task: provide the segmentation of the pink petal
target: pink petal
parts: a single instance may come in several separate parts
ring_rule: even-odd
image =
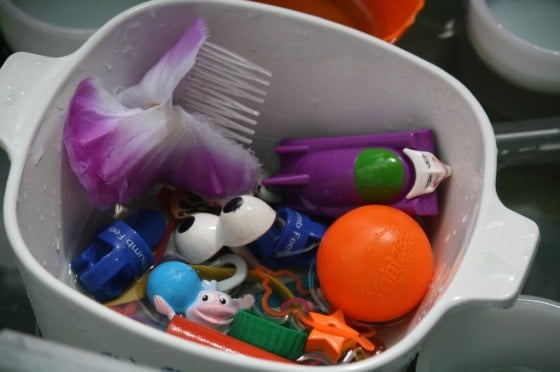
[[[148,110],[134,109],[127,109],[99,85],[96,79],[90,77],[79,84],[72,100],[64,130],[64,141],[71,167],[97,207],[104,208],[116,203],[124,203],[146,191],[158,180],[167,162],[170,153],[174,151],[178,140],[177,132],[184,134],[182,126],[168,125],[169,119],[163,107],[154,107]]]
[[[257,158],[249,151],[233,140],[223,137],[214,127],[212,123],[191,115],[183,111],[187,122],[195,138],[192,145],[185,149],[186,154],[182,161],[177,160],[176,166],[172,168],[165,178],[169,183],[186,190],[194,192],[204,197],[212,199],[222,199],[250,192],[254,186],[261,166]]]
[[[172,48],[167,51],[161,58],[145,75],[139,84],[128,88],[120,92],[118,96],[119,100],[127,107],[134,107],[147,108],[158,104],[162,104],[171,99],[173,92],[180,81],[194,65],[199,50],[205,41],[208,35],[208,31],[207,26],[202,19],[197,18]]]

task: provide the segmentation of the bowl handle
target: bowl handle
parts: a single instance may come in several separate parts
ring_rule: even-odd
[[[449,286],[447,293],[454,307],[464,303],[485,302],[491,302],[505,306],[509,306],[515,299],[520,292],[531,267],[532,262],[537,250],[539,239],[539,229],[535,222],[505,207],[496,196],[495,202],[488,202],[483,205],[484,209],[472,235],[472,239],[455,276]]]
[[[0,147],[6,151],[11,161],[23,157],[27,143],[33,135],[31,126],[39,120],[35,116],[41,114],[33,102],[45,102],[35,100],[37,94],[43,94],[52,90],[45,90],[44,85],[48,85],[61,63],[62,58],[52,58],[24,52],[18,52],[9,56],[0,69]]]

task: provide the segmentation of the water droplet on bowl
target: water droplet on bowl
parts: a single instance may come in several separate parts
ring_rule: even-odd
[[[107,63],[106,63],[99,68],[99,73],[102,74],[109,74],[112,70],[112,65]]]
[[[2,101],[6,104],[11,105],[15,104],[17,102],[19,98],[24,96],[24,92],[9,84],[5,84],[0,90],[0,97],[2,97]]]
[[[123,56],[130,55],[133,50],[133,47],[130,45],[125,45],[121,50],[121,55]]]

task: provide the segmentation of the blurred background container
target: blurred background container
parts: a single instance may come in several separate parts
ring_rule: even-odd
[[[27,0],[0,0],[0,26],[5,40],[10,48],[15,51],[27,51],[48,56],[60,56],[68,54],[75,50],[98,28],[115,15],[128,8],[146,0],[51,0],[47,1]]]

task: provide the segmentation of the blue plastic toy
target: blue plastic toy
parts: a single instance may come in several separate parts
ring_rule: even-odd
[[[249,244],[249,249],[262,264],[273,269],[291,267],[308,267],[315,256],[317,248],[327,228],[326,225],[313,221],[306,215],[290,208],[278,208],[276,219],[271,228],[257,240]]]
[[[161,296],[176,313],[184,313],[196,300],[199,293],[203,288],[202,281],[194,269],[189,265],[179,261],[167,261],[157,266],[150,272],[146,286],[146,296],[151,302],[156,295]]]
[[[219,331],[224,332],[228,329],[236,314],[241,309],[248,309],[254,304],[254,297],[248,294],[240,298],[233,298],[228,294],[217,289],[217,281],[201,280],[195,270],[189,265],[180,261],[167,261],[157,266],[150,273],[146,285],[146,295],[158,313],[166,316],[171,320],[177,313],[194,322]]]
[[[88,292],[94,295],[95,299],[101,302],[105,302],[117,297],[135,280],[139,279],[154,263],[154,257],[152,251],[163,238],[166,230],[165,218],[157,211],[149,209],[140,209],[124,220],[116,220],[99,232],[94,241],[89,247],[71,262],[71,268],[77,275],[79,281]]]

